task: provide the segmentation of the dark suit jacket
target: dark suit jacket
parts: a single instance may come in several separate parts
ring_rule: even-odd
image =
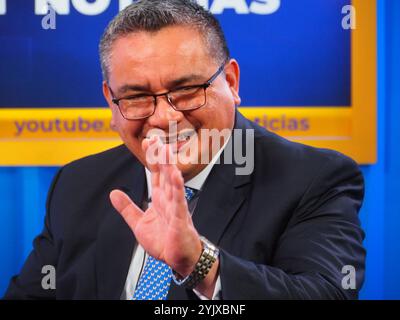
[[[355,162],[337,152],[314,148],[290,142],[256,125],[237,113],[234,128],[255,129],[254,170],[251,175],[242,176],[234,174],[237,164],[216,164],[205,183],[193,216],[194,224],[199,233],[220,247],[220,273],[223,299],[341,299],[356,298],[364,278],[365,252],[362,243],[364,236],[358,216],[363,196],[363,178]],[[54,180],[49,192],[44,230],[34,241],[34,248],[19,275],[12,279],[5,298],[10,299],[40,298],[75,299],[119,299],[123,290],[136,241],[132,232],[110,203],[108,194],[116,187],[126,191],[137,204],[142,204],[147,191],[144,168],[124,145],[104,152],[75,161],[61,168]],[[55,265],[57,274],[56,290],[45,290],[40,286],[43,275],[40,271],[44,265]],[[356,273],[356,289],[343,289],[342,284],[342,268],[346,265],[354,266]],[[168,299],[196,299],[192,292],[172,284]]]

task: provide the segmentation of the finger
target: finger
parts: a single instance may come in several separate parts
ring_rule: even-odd
[[[183,178],[179,169],[175,166],[172,171],[171,175],[172,179],[172,185],[173,201],[176,206],[174,212],[176,212],[177,216],[178,217],[182,218],[186,218],[187,216],[188,209],[187,202],[185,196],[184,186],[184,182]]]
[[[160,142],[162,141],[156,141],[155,144],[157,144],[158,152],[157,156],[158,158],[158,169],[156,175],[157,173],[158,184],[156,185],[153,184],[152,199],[152,204],[154,207],[156,212],[163,215],[165,210],[165,192],[164,194],[165,177],[163,167],[164,165],[162,160],[163,158],[163,153],[164,145]]]
[[[165,165],[162,166],[162,172],[163,170],[165,184],[164,185],[164,190],[166,198],[166,200],[171,201],[173,192],[172,193],[173,186],[172,181],[173,165],[170,161],[172,156],[171,149],[170,145],[166,145],[164,149],[165,149],[165,156],[167,160]]]
[[[163,160],[163,161],[160,165],[160,186],[163,191],[166,192],[167,185],[169,182],[169,173],[168,169],[169,165],[169,154],[168,156],[170,146],[167,144],[165,144],[161,146],[160,151],[160,156]]]
[[[165,183],[165,168],[166,164],[163,162],[159,164],[159,185],[161,190],[164,191]],[[165,151],[165,146],[161,146],[160,151],[160,158],[165,159],[164,157]]]
[[[134,233],[138,222],[141,218],[144,212],[130,199],[128,195],[123,192],[119,190],[113,190],[110,194],[110,199],[113,206],[121,215],[125,221],[129,226]]]
[[[151,178],[152,188],[154,189],[158,187],[159,185],[159,172],[160,170],[158,160],[157,161],[158,156],[158,152],[159,152],[157,144],[157,137],[154,136],[150,138],[143,139],[142,144],[142,148],[144,152],[146,159],[147,168],[150,170],[151,174]]]
[[[174,157],[173,152],[173,148],[170,144],[166,144],[165,147],[165,152],[163,156],[165,157],[165,163],[169,165],[176,164],[175,159],[177,157]]]
[[[159,155],[159,151],[162,144],[159,137],[155,136],[152,137],[143,139],[142,144],[142,149],[144,152],[147,166],[150,171],[156,171],[160,168],[158,168],[160,162]]]
[[[157,212],[164,218],[169,222],[171,217],[174,215],[173,211],[174,205],[172,202],[172,189],[170,173],[170,166],[167,161],[163,161],[163,163],[159,165],[160,169],[160,182],[159,187],[154,194],[154,205]],[[167,160],[170,145],[166,144],[162,146],[160,152],[160,156],[163,160]]]
[[[154,203],[156,211],[165,217],[166,217],[168,209],[167,191],[168,187],[168,174],[166,170],[166,163],[163,161],[159,166],[159,187],[155,189],[154,196]],[[166,145],[162,145],[160,148],[160,153],[159,155],[165,161],[165,156]]]

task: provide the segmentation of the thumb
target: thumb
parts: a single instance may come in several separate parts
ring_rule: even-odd
[[[110,194],[110,199],[113,206],[121,215],[125,221],[129,226],[134,233],[136,226],[138,222],[141,218],[144,212],[131,200],[127,194],[119,190],[113,190]]]

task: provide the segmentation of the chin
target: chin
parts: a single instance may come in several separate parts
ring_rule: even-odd
[[[177,166],[181,173],[185,181],[189,180],[195,176],[197,174],[195,168],[196,166],[189,164],[184,164],[178,163]]]

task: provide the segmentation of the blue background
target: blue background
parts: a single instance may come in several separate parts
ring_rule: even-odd
[[[400,152],[397,145],[400,140],[400,66],[398,57],[400,57],[400,0],[378,0],[378,164],[361,167],[366,179],[366,193],[364,205],[360,213],[363,227],[366,232],[367,264],[366,281],[361,292],[361,299],[400,299],[400,243],[398,234],[400,229]],[[31,243],[33,238],[42,229],[46,193],[50,182],[57,168],[38,168],[0,168],[0,191],[1,215],[0,238],[0,294],[4,291],[12,274],[17,273],[32,247]]]
[[[241,94],[243,106],[347,106],[351,104],[350,61],[350,32],[341,27],[342,15],[341,8],[351,0],[333,0],[328,1],[314,0],[282,0],[278,11],[270,15],[237,15],[233,9],[226,9],[222,15],[217,15],[225,32],[232,56],[238,59],[242,68]],[[40,27],[43,16],[35,16],[33,1],[19,0],[8,0],[7,5],[7,14],[0,17],[0,107],[97,107],[106,105],[101,93],[101,74],[98,59],[98,42],[105,27],[118,10],[118,1],[114,1],[104,13],[96,16],[86,16],[77,12],[71,4],[69,15],[57,15],[56,30],[45,31]]]

